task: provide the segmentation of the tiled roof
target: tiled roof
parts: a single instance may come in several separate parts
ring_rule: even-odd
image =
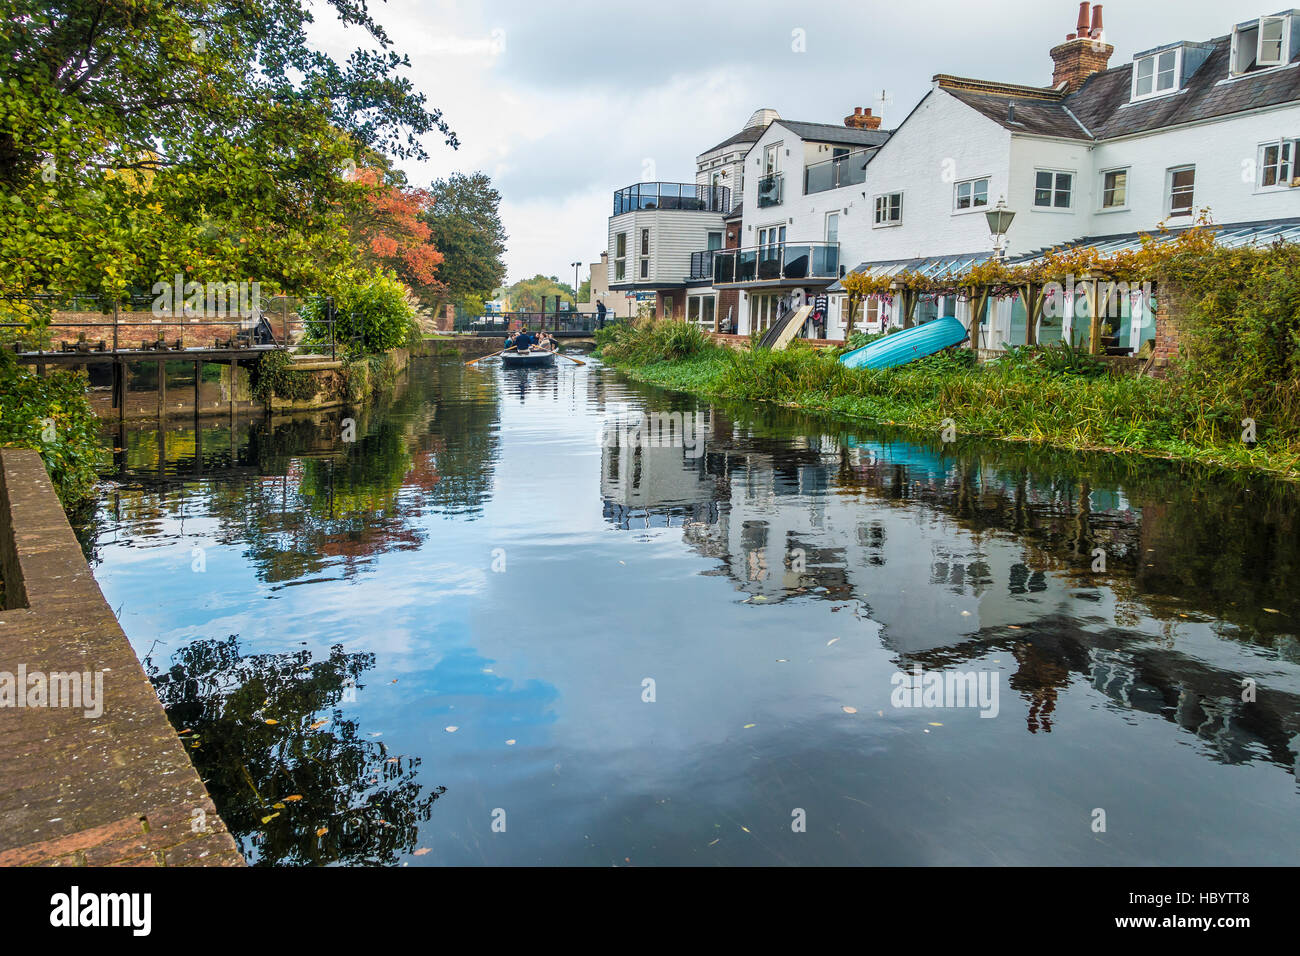
[[[906,271],[912,271],[931,276],[964,272],[972,266],[986,261],[992,257],[992,251],[982,251],[969,253],[864,262],[853,268],[850,273],[865,273],[874,276],[890,276]],[[845,291],[840,279],[826,290],[831,293]]]
[[[1131,85],[1132,62],[1091,76],[1081,88],[1063,101],[1100,140],[1300,100],[1300,57],[1294,58],[1287,67],[1260,71],[1229,79],[1230,37],[1224,36],[1211,41],[1212,51],[1179,92],[1128,105]]]
[[[1128,63],[1091,75],[1077,91],[1063,96],[1055,90],[994,83],[940,75],[934,78],[947,93],[1010,131],[1083,140],[1102,140],[1259,108],[1300,101],[1300,54],[1285,68],[1258,71],[1239,77],[1228,77],[1231,37],[1223,36],[1198,45],[1211,51],[1179,92],[1129,104],[1133,64]]]
[[[853,128],[842,125],[794,121],[780,119],[773,122],[791,130],[802,139],[809,141],[864,146],[879,146],[889,139],[890,131],[861,129]]]
[[[729,146],[744,143],[752,143],[758,140],[764,131],[764,127],[748,127],[709,149],[701,152],[698,156],[703,156],[723,149]]]

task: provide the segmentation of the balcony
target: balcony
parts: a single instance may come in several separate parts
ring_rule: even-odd
[[[713,253],[714,275],[714,286],[777,285],[793,285],[834,281],[839,275],[839,256],[838,243],[815,242],[811,243],[788,243],[728,250],[718,250]]]
[[[853,151],[846,155],[805,167],[804,190],[806,195],[864,182],[866,177],[865,167],[875,149]]]
[[[687,281],[712,281],[714,274],[714,257],[719,250],[707,250],[691,254],[690,274]]]
[[[621,189],[614,194],[613,216],[640,210],[680,210],[725,214],[731,211],[729,187],[689,183],[643,182]]]
[[[764,208],[781,204],[783,195],[783,174],[777,173],[762,177],[758,182],[757,207]]]

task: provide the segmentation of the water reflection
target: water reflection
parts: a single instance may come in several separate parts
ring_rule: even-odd
[[[1195,820],[1210,817],[1244,862],[1294,862],[1296,771],[1300,742],[1300,601],[1292,584],[1300,567],[1300,499],[1295,487],[1167,464],[973,442],[946,444],[891,429],[842,429],[788,411],[715,404],[629,384],[599,367],[473,371],[442,361],[417,364],[390,401],[355,415],[355,442],[341,440],[345,413],[111,433],[116,467],[84,540],[105,590],[153,672],[174,723],[202,736],[193,754],[228,822],[260,862],[446,863],[607,862],[1225,862],[1221,842]],[[915,669],[996,672],[1005,693],[998,720],[890,710],[890,675]],[[1104,798],[1141,826],[1121,847],[1074,825]],[[648,413],[699,426],[698,441],[628,441],[628,428]],[[831,828],[789,841],[789,807],[812,805]],[[993,834],[989,800],[1017,807],[1016,828]],[[724,840],[714,828],[750,833],[766,818],[763,842]],[[489,826],[496,809],[522,821],[500,840]],[[663,691],[652,707],[640,695],[647,675]],[[343,695],[362,671],[371,673],[352,701]],[[902,807],[915,833],[897,830]],[[1255,812],[1236,812],[1245,792]]]

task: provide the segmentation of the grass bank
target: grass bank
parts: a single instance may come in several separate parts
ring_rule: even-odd
[[[1183,376],[1165,380],[1112,374],[1107,366],[1085,355],[1046,347],[1012,349],[1004,359],[979,365],[968,351],[946,352],[897,369],[877,371],[848,369],[837,363],[838,353],[796,346],[783,352],[760,350],[739,351],[713,345],[698,329],[681,323],[662,322],[605,329],[599,337],[598,354],[608,364],[643,382],[711,397],[773,403],[839,419],[900,425],[936,434],[951,425],[958,435],[973,435],[1073,449],[1136,454],[1262,471],[1292,480],[1300,480],[1300,424],[1280,415],[1251,414],[1251,402],[1211,377]],[[1243,442],[1243,419],[1255,417],[1256,443]]]

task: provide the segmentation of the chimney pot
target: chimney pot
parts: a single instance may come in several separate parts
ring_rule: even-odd
[[[1102,4],[1095,4],[1092,9],[1091,34],[1094,39],[1101,37],[1103,32],[1102,11]]]
[[[1090,28],[1090,2],[1085,0],[1079,4],[1079,10],[1076,34],[1080,37],[1086,36]]]

